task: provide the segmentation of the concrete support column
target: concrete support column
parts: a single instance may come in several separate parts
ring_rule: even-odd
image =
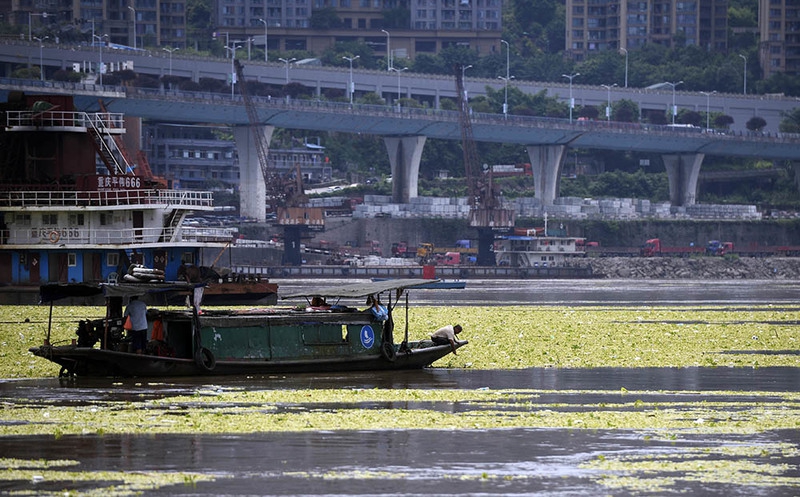
[[[239,160],[240,184],[240,215],[254,218],[259,222],[266,222],[266,187],[259,160],[257,148],[250,126],[236,126],[233,131]],[[268,146],[270,142],[275,126],[260,126],[256,128]]]
[[[670,202],[673,207],[683,207],[695,204],[696,200],[697,188],[699,173],[702,162],[704,158],[704,154],[664,154],[662,157],[668,176],[670,193]]]
[[[408,203],[410,199],[418,196],[418,183],[419,167],[423,148],[426,140],[426,136],[404,136],[398,137],[389,136],[383,138],[389,155],[392,177],[392,203]]]
[[[552,205],[559,193],[560,183],[560,177],[565,157],[566,145],[542,145],[540,146],[527,146],[527,149],[532,169],[534,180],[535,197],[541,200],[542,206]]]

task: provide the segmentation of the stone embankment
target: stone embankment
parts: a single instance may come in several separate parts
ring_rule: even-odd
[[[609,258],[590,258],[582,260],[580,264],[590,266],[594,274],[601,274],[608,278],[633,279],[761,279],[800,280],[800,258],[729,258],[707,257],[684,258],[670,257],[643,258],[635,257],[611,257]]]

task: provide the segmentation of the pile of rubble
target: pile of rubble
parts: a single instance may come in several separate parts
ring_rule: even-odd
[[[800,258],[733,258],[711,257],[670,258],[611,257],[607,258],[586,258],[577,263],[591,267],[594,274],[602,274],[607,278],[638,279],[800,279]]]

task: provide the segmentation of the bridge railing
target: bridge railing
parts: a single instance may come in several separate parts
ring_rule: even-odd
[[[507,115],[491,113],[474,113],[471,117],[474,125],[510,125],[523,127],[557,129],[579,133],[585,131],[637,134],[660,134],[666,136],[691,137],[720,140],[737,140],[761,142],[800,143],[800,135],[789,133],[729,132],[708,134],[698,133],[696,129],[678,128],[665,125],[598,120],[569,122],[567,118],[554,118],[534,116]],[[426,108],[401,107],[388,105],[354,104],[322,100],[253,97],[253,101],[266,108],[301,110],[306,109],[318,112],[345,113],[373,117],[458,122],[458,113],[454,111]],[[171,100],[180,99],[191,102],[214,103],[240,106],[244,105],[240,95],[227,93],[199,92],[131,87],[104,86],[69,83],[46,82],[51,89],[58,86],[61,90],[102,92],[158,100]],[[37,86],[39,81],[2,78],[0,84]]]

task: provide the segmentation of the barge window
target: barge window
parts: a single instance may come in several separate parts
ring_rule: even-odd
[[[19,226],[30,226],[31,224],[31,218],[30,214],[16,214],[14,220],[15,218],[15,224]]]
[[[42,221],[44,225],[57,225],[58,223],[58,215],[54,213],[46,213],[42,214]]]
[[[73,267],[77,266],[77,258],[75,253],[68,253],[68,265],[69,267]]]
[[[106,256],[106,265],[111,267],[115,267],[118,265],[119,261],[119,254],[115,253],[107,253]]]

